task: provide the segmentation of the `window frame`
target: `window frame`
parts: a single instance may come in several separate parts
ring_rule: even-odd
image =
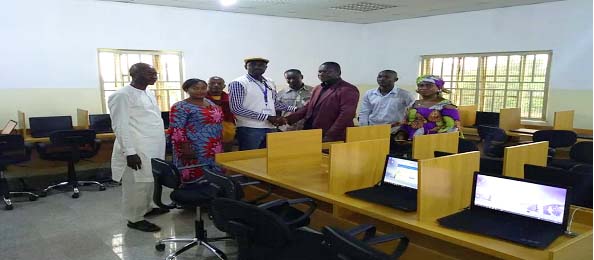
[[[532,95],[535,91],[543,92],[543,102],[541,116],[540,118],[530,117],[530,111],[528,111],[528,117],[522,117],[522,120],[542,121],[546,121],[548,106],[548,98],[550,87],[550,76],[553,54],[553,50],[536,50],[532,51],[519,51],[497,52],[466,53],[450,54],[441,54],[421,55],[419,65],[419,75],[422,75],[424,71],[430,71],[431,65],[429,61],[435,58],[447,59],[448,58],[453,58],[478,57],[476,80],[475,95],[474,105],[477,105],[478,110],[482,111],[485,105],[484,97],[495,97],[494,95],[488,96],[484,95],[487,74],[485,73],[486,65],[482,65],[486,62],[486,58],[492,56],[509,56],[519,55],[523,56],[544,54],[548,55],[547,65],[545,74],[543,90],[517,90],[520,91],[530,91],[530,96],[528,110],[532,109],[532,104],[533,100]],[[506,69],[506,81],[501,83],[506,83],[504,98],[503,108],[506,108],[505,103],[507,96],[507,88],[509,73],[509,59],[508,57]],[[536,62],[532,63],[532,78],[534,79],[534,74]],[[519,96],[516,107],[521,109],[521,100]],[[524,69],[520,69],[520,79],[523,78]],[[522,58],[522,66],[525,66],[526,58]],[[444,71],[442,65],[440,77]],[[492,103],[491,107],[495,106]]]
[[[123,54],[133,54],[158,56],[163,55],[177,55],[179,58],[179,64],[180,82],[179,86],[180,94],[180,99],[184,99],[184,92],[181,86],[184,81],[185,68],[184,65],[183,52],[174,50],[150,50],[128,49],[102,48],[97,48],[97,65],[100,87],[100,96],[102,108],[102,113],[107,113],[108,110],[106,106],[107,101],[105,94],[105,84],[102,73],[101,68],[100,54],[103,52],[110,52],[117,56]],[[118,87],[118,84],[126,84],[126,82],[117,82],[116,78],[116,88],[123,87],[123,85]],[[156,82],[168,82],[161,79],[161,74]],[[119,58],[116,62],[116,67],[120,67]],[[156,96],[157,89],[152,89]],[[158,105],[161,107],[161,104]],[[116,70],[119,68],[115,68]],[[169,104],[169,106],[173,104]]]

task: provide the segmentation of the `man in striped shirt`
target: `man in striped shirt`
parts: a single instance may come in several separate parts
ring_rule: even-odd
[[[236,124],[237,126],[236,135],[239,145],[239,150],[248,150],[262,148],[266,146],[265,142],[267,133],[275,131],[275,127],[286,124],[286,119],[276,116],[276,111],[282,111],[293,112],[297,108],[275,101],[277,97],[276,87],[273,81],[264,77],[263,75],[267,68],[268,60],[263,58],[246,58],[244,66],[248,73],[232,81],[229,85],[230,106],[232,112],[236,117]]]

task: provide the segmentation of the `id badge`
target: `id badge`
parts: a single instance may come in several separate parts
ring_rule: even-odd
[[[267,108],[262,110],[262,114],[264,114],[272,116],[274,115],[272,110]]]

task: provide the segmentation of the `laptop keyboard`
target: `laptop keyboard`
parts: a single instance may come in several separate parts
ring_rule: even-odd
[[[353,197],[361,199],[366,201],[383,205],[407,211],[415,211],[417,204],[417,195],[416,190],[395,187],[387,185],[382,185],[364,189],[347,192],[346,194]]]
[[[466,210],[437,220],[442,225],[454,229],[473,232],[508,240],[532,247],[543,248],[547,246],[557,237],[563,233],[559,225],[540,221],[505,213],[495,213],[490,211],[476,210]]]

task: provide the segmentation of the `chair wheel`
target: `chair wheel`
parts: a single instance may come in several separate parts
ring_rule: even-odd
[[[156,250],[161,252],[165,250],[165,244],[157,244],[155,247]]]
[[[105,186],[99,186],[99,191],[103,191],[107,189],[106,188]]]
[[[80,197],[80,194],[78,193],[73,193],[72,196],[72,198],[76,198],[75,199]]]
[[[6,205],[5,208],[5,210],[13,210],[14,206],[12,205]]]
[[[33,195],[29,196],[29,201],[35,201],[39,198],[36,196],[31,196]]]
[[[47,192],[45,191],[41,191],[41,193],[40,191],[38,195],[41,197],[46,197],[47,196]]]

